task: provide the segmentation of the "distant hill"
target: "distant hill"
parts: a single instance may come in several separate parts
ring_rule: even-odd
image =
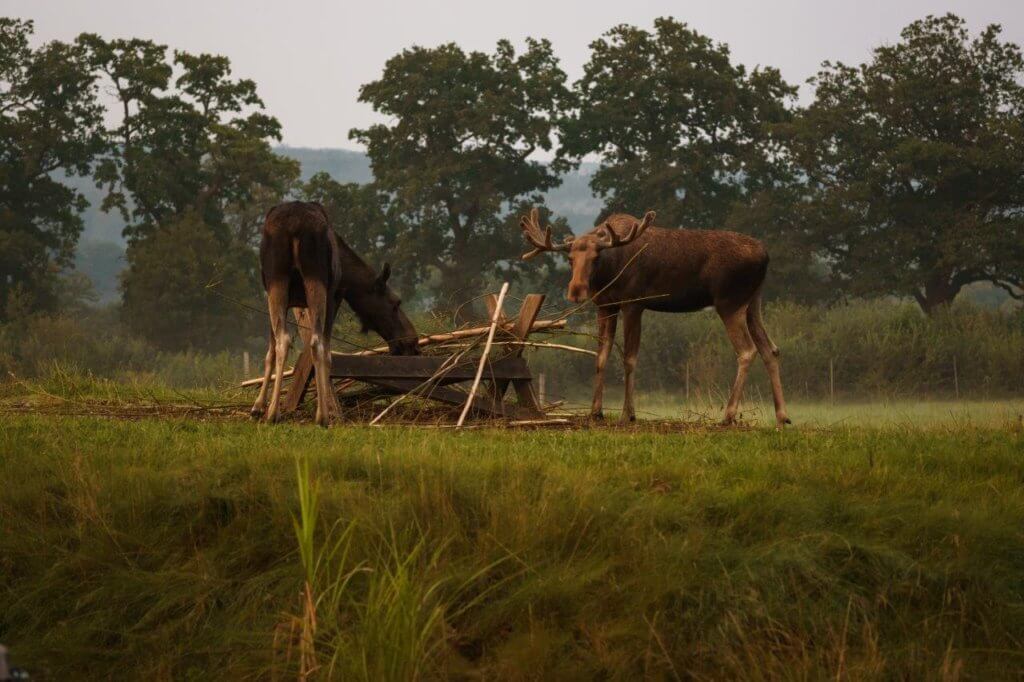
[[[67,177],[62,180],[83,193],[91,204],[83,215],[84,227],[76,257],[76,268],[91,278],[103,303],[114,302],[118,296],[117,276],[124,266],[123,256],[126,243],[122,234],[124,223],[118,213],[104,213],[100,209],[103,193],[95,185],[91,178]],[[300,161],[303,180],[319,172],[326,172],[337,181],[363,183],[371,181],[373,176],[368,157],[362,152],[350,150],[280,146],[275,149],[280,155]],[[592,195],[588,185],[589,177],[598,166],[593,163],[584,163],[579,170],[563,176],[563,184],[545,195],[546,204],[554,213],[567,219],[576,233],[590,229],[601,208],[601,202]]]

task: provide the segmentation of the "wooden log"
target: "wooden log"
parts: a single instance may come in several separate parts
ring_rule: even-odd
[[[361,380],[382,379],[417,379],[421,381],[432,378],[439,372],[449,358],[442,356],[334,356],[332,360],[332,377]],[[530,378],[530,372],[525,359],[509,357],[484,363],[488,378],[512,380]],[[437,383],[449,383],[474,379],[476,374],[475,362],[465,361],[455,363],[437,378]]]
[[[489,332],[490,326],[453,331],[422,337],[418,340],[418,345],[422,347],[444,343],[449,341],[482,336]],[[531,328],[530,332],[564,328],[568,320],[562,319],[560,320],[540,320],[535,322]],[[336,351],[332,351],[332,355],[354,356],[364,356],[384,354],[389,350],[388,346],[379,346],[371,349],[354,353],[343,353]],[[513,323],[509,322],[501,326],[510,330]]]

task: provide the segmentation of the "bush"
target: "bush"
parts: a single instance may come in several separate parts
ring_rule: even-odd
[[[828,309],[792,304],[769,305],[765,311],[766,327],[781,351],[783,381],[788,397],[820,398],[829,395],[829,366],[832,361],[836,394],[847,397],[922,395],[940,397],[959,395],[997,397],[1020,394],[1024,381],[1024,313],[981,310],[964,303],[926,318],[915,305],[865,300]],[[719,395],[728,391],[735,374],[735,356],[719,319],[711,310],[687,315],[645,312],[637,379],[638,390],[684,392],[688,370],[692,395]],[[559,393],[572,395],[589,389],[593,376],[593,358],[540,350],[531,354],[531,364],[536,372],[544,371]],[[747,395],[771,396],[765,371],[756,368],[750,375]],[[606,373],[609,384],[622,381],[621,353],[618,345]],[[572,325],[591,334],[595,333],[593,317]],[[581,339],[579,345],[596,349],[596,340]]]

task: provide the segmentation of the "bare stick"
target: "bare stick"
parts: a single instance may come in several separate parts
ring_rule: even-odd
[[[594,356],[596,356],[597,352],[590,350],[569,345],[539,342],[519,341],[500,341],[492,343],[495,346],[520,346],[546,348],[561,350]],[[441,348],[457,348],[466,347],[466,344],[445,344],[438,347]]]
[[[239,385],[242,387],[246,387],[260,384],[263,381],[262,376],[244,381]],[[286,371],[282,372],[282,378],[286,378],[291,377],[294,373],[294,368],[293,368]],[[270,378],[271,382],[276,380],[276,374],[272,374]]]
[[[423,347],[460,339],[482,336],[488,333],[491,327],[484,326],[421,337],[418,341],[418,346]],[[530,332],[550,329],[560,329],[566,326],[568,320],[560,319],[558,320],[541,320],[534,323],[531,328]],[[343,355],[347,356],[354,355],[361,356],[388,353],[388,346],[380,346],[372,349],[355,353],[344,353],[332,351],[332,355]],[[511,328],[515,321],[508,321],[503,327]]]
[[[486,364],[486,360],[490,351],[498,322],[501,316],[501,312],[504,299],[509,287],[508,282],[504,282],[499,293],[484,349],[479,362],[477,372],[467,400],[457,423],[457,428],[462,427],[465,419],[474,400]]]

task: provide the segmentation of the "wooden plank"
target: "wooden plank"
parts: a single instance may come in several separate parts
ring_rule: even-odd
[[[380,378],[399,379],[419,379],[421,382],[434,376],[441,368],[448,358],[439,356],[332,356],[332,377],[364,380]],[[531,378],[530,371],[525,361],[521,358],[505,358],[489,362],[484,370],[486,378],[514,380]],[[465,361],[444,372],[441,383],[474,379],[476,372],[475,362]]]
[[[516,322],[511,331],[518,341],[525,341],[529,335],[545,299],[544,294],[529,294],[525,299],[521,308]],[[523,351],[523,346],[515,347],[514,354],[521,355]]]
[[[301,403],[308,389],[313,373],[312,355],[307,347],[302,352],[296,362],[291,379],[287,386],[287,392],[281,397],[281,412],[286,413],[295,411]]]
[[[287,387],[287,391],[281,398],[281,412],[286,413],[295,411],[301,403],[308,390],[314,372],[310,344],[311,331],[306,318],[308,310],[295,308],[293,312],[303,345],[303,349],[295,364],[291,380]],[[328,330],[333,329],[333,318],[327,326]]]
[[[389,379],[375,378],[367,381],[397,394],[401,394],[416,390],[416,395],[454,405],[463,405],[467,398],[466,393],[444,386],[435,385],[429,386],[423,386],[423,382],[406,379]],[[479,396],[472,405],[472,409],[492,416],[505,417],[515,416],[504,405],[496,404]]]
[[[512,335],[519,341],[524,341],[528,338],[545,299],[543,294],[530,294],[525,299],[521,307],[516,321],[511,330]],[[519,405],[522,412],[529,416],[543,416],[543,410],[532,389],[531,382],[532,376],[524,379],[511,381],[518,398]],[[509,384],[508,380],[497,379],[493,383],[492,398],[497,401],[503,401]],[[511,357],[521,357],[524,346],[512,346]]]

